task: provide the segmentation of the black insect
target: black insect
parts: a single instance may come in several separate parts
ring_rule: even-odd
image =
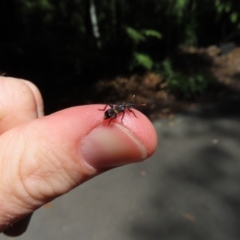
[[[137,117],[133,111],[132,112],[131,108],[135,108],[136,105],[133,100],[134,100],[135,95],[133,95],[132,102],[119,103],[115,104],[108,104],[103,108],[105,109],[98,109],[101,111],[105,111],[104,115],[104,119],[109,119],[110,117],[110,120],[108,124],[109,125],[112,120],[116,118],[117,118],[118,114],[123,113],[121,120],[121,123],[123,119],[125,114],[125,111],[128,110],[133,113],[133,114],[137,119]],[[111,107],[107,110],[106,111],[107,106],[109,106]],[[144,106],[147,104],[139,104]]]

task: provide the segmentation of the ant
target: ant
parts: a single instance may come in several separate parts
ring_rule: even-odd
[[[121,123],[124,117],[125,113],[125,112],[127,109],[131,112],[132,112],[134,116],[137,118],[137,117],[133,111],[131,109],[131,108],[135,108],[136,104],[134,102],[135,95],[133,95],[132,100],[132,102],[119,103],[115,104],[108,104],[103,108],[105,109],[97,109],[101,111],[105,111],[104,115],[104,119],[109,119],[110,117],[110,120],[108,124],[109,125],[111,121],[117,117],[119,113],[123,113],[121,120]],[[109,106],[111,107],[107,110],[106,111],[107,106]],[[144,106],[147,104],[141,104],[140,105]]]

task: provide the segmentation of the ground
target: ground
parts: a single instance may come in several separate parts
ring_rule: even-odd
[[[235,240],[240,239],[239,223],[240,203],[239,184],[240,154],[239,149],[240,121],[240,97],[232,94],[239,92],[238,72],[240,57],[240,49],[236,48],[232,51],[220,56],[220,49],[213,47],[206,49],[187,49],[186,53],[193,56],[206,58],[209,63],[206,67],[216,78],[215,88],[201,96],[196,97],[194,102],[180,100],[167,92],[166,87],[160,77],[153,73],[148,73],[141,77],[133,76],[129,79],[125,78],[118,78],[114,81],[101,81],[95,86],[97,93],[108,101],[114,101],[117,95],[123,100],[126,99],[131,100],[133,92],[137,95],[137,102],[147,102],[152,118],[166,114],[170,119],[177,110],[173,105],[191,108],[194,104],[195,108],[177,115],[171,120],[163,119],[154,121],[154,125],[157,132],[159,141],[156,153],[147,161],[141,163],[113,169],[84,184],[80,187],[57,199],[34,213],[27,232],[17,239],[59,239],[122,239],[131,240],[160,239],[179,240],[184,239],[215,240],[228,239]],[[5,240],[10,238],[1,234],[0,239]],[[106,92],[99,91],[101,86],[106,88]],[[203,105],[215,100],[215,104]],[[164,108],[159,108],[161,103]]]
[[[67,239],[76,240],[82,239],[93,240],[144,240],[148,239],[153,240],[165,239],[170,240],[190,240],[194,239],[201,240],[240,240],[240,194],[239,190],[240,180],[240,153],[239,149],[240,141],[240,97],[236,96],[227,100],[222,98],[216,103],[198,107],[175,115],[173,119],[160,119],[153,121],[158,137],[158,143],[156,152],[151,158],[143,162],[115,168],[85,183],[67,194],[62,196],[36,211],[33,215],[26,233],[19,237],[18,240],[39,240],[46,239],[63,240]],[[9,240],[10,238],[1,233],[0,240]]]

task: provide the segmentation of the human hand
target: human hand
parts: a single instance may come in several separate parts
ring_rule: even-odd
[[[152,155],[156,148],[157,140],[155,131],[149,120],[142,114],[136,110],[138,118],[126,114],[122,125],[120,117],[108,124],[108,120],[103,120],[103,113],[97,110],[104,105],[91,105],[69,108],[44,117],[43,112],[43,102],[39,91],[31,82],[12,78],[0,77],[0,194],[0,230],[11,235],[11,231],[28,215],[38,208],[57,197],[66,193],[80,184],[105,171],[118,166],[142,161]]]

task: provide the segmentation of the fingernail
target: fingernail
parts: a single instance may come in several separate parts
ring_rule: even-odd
[[[110,126],[100,126],[91,131],[85,138],[82,143],[82,153],[84,158],[87,163],[94,167],[98,168],[111,167],[118,166],[131,163],[138,162],[146,158],[147,158],[147,151],[145,147],[137,138],[134,134],[127,129],[121,125],[117,124],[113,124]]]

